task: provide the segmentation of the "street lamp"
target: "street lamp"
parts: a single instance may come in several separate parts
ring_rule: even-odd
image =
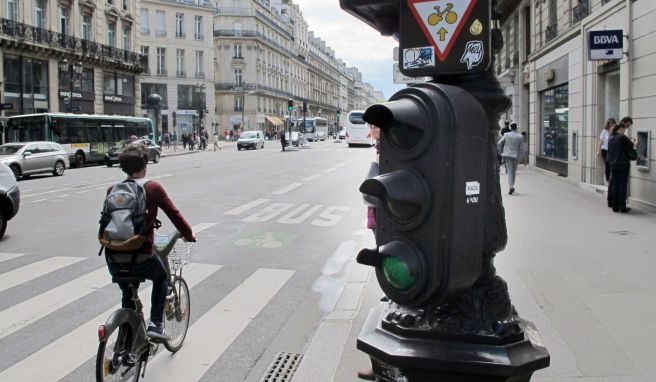
[[[242,106],[241,104],[242,111],[242,115],[241,124],[242,132],[245,131],[245,112],[246,96],[251,95],[252,95],[258,92],[257,90],[249,91],[251,92],[246,93],[246,87],[242,85],[241,87],[242,93]]]
[[[70,94],[67,102],[66,96],[64,97],[64,101],[67,107],[67,111],[74,112],[73,103],[73,98],[74,84],[76,80],[80,79],[83,72],[83,65],[81,61],[76,62],[78,63],[69,64],[68,60],[65,57],[61,62],[59,66],[60,70],[64,77],[65,81],[69,82],[69,86]]]

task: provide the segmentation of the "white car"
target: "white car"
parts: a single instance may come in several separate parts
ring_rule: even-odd
[[[238,151],[245,149],[255,149],[264,147],[264,133],[261,131],[245,131],[240,134],[237,144]]]

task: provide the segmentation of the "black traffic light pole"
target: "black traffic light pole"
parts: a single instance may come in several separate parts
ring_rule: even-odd
[[[511,301],[505,281],[495,273],[494,257],[508,242],[497,164],[495,140],[500,114],[511,107],[492,71],[491,52],[498,52],[502,45],[499,31],[491,27],[491,0],[480,0],[465,13],[459,6],[467,1],[453,2],[454,16],[426,10],[424,2],[389,0],[340,0],[341,7],[384,34],[400,33],[400,62],[406,76],[432,76],[431,82],[413,85],[394,94],[387,103],[368,107],[363,120],[381,127],[379,176],[365,181],[359,191],[378,198],[376,248],[361,250],[357,262],[375,267],[379,284],[390,300],[371,310],[358,338],[357,347],[370,356],[376,377],[381,381],[427,382],[432,381],[513,382],[529,381],[534,371],[549,366],[549,354],[533,324],[520,318]],[[431,27],[443,27],[445,32],[455,21],[463,23],[459,29],[449,29],[455,35],[451,54],[433,38]]]

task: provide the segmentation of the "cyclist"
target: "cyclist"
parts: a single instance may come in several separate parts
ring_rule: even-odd
[[[168,277],[166,269],[160,257],[153,254],[153,239],[158,209],[162,209],[186,241],[196,242],[196,237],[191,227],[177,208],[161,184],[151,179],[144,184],[147,208],[146,217],[146,241],[136,254],[127,256],[106,250],[106,258],[110,274],[114,276],[124,276],[131,275],[140,276],[153,281],[153,286],[151,296],[150,322],[147,329],[147,334],[151,337],[164,341],[169,340],[163,325],[163,315],[168,285]],[[148,150],[145,145],[135,143],[129,145],[119,157],[119,163],[122,171],[126,173],[129,179],[137,180],[145,178],[147,170]],[[122,293],[122,308],[136,309],[132,297],[132,291],[127,284],[119,283]]]

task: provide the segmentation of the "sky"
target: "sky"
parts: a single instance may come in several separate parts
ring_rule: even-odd
[[[315,31],[315,36],[321,38],[335,51],[336,57],[346,62],[347,66],[356,66],[363,75],[363,81],[371,84],[375,90],[381,90],[387,99],[395,92],[403,87],[392,83],[393,74],[393,48],[399,44],[391,37],[382,36],[375,30],[363,22],[342,10],[339,5],[339,0],[293,0],[299,5],[310,30]]]

